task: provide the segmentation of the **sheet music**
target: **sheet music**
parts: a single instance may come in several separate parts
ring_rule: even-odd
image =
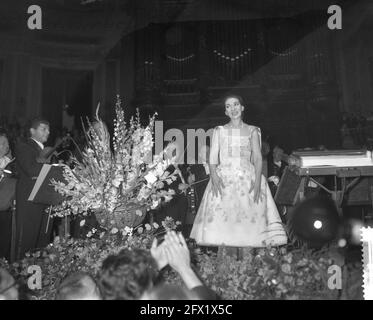
[[[45,179],[52,166],[48,164],[44,164],[35,183],[33,188],[28,199],[28,201],[33,201],[37,193]]]

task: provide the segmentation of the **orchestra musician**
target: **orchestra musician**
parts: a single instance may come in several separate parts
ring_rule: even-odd
[[[288,165],[287,160],[288,155],[285,154],[283,149],[276,145],[273,149],[272,154],[267,158],[269,158],[268,169],[268,183],[273,197],[275,195],[279,182],[286,167]]]
[[[0,258],[4,257],[9,260],[10,258],[10,252],[11,230],[12,221],[11,210],[13,201],[15,197],[15,187],[16,181],[13,176],[14,170],[12,166],[12,155],[11,150],[9,146],[9,142],[5,131],[1,131],[0,134]]]
[[[44,146],[48,139],[50,131],[49,122],[40,118],[36,118],[30,124],[29,129],[30,137],[24,141],[18,142],[15,149],[16,165],[18,175],[18,179],[16,187],[16,207],[17,229],[17,258],[22,258],[26,252],[36,248],[41,248],[47,245],[50,239],[51,223],[48,223],[48,215],[45,211],[47,205],[30,202],[28,199],[37,178],[43,165],[43,161],[41,156],[43,152]]]
[[[9,146],[9,142],[5,132],[0,132],[0,174],[2,174],[8,165],[12,160],[12,156],[11,151]]]

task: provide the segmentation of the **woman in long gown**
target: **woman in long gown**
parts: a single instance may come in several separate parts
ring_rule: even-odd
[[[231,119],[225,126],[218,126],[214,130],[210,154],[210,180],[206,189],[193,226],[190,237],[196,240],[197,244],[204,246],[248,247],[255,248],[283,245],[287,243],[287,238],[278,212],[267,183],[262,174],[262,162],[260,140],[260,129],[242,122],[242,113],[244,109],[240,96],[230,96],[225,99],[225,114]]]

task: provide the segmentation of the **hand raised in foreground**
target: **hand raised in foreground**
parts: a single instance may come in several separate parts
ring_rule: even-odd
[[[191,267],[190,262],[190,253],[187,245],[184,238],[181,233],[177,234],[173,231],[166,233],[164,244],[165,244],[164,248],[167,258],[169,264],[180,276],[183,279],[184,283],[188,289],[191,289],[202,285],[201,280],[197,276]]]
[[[173,269],[180,273],[186,268],[190,268],[190,253],[187,245],[184,238],[181,233],[177,234],[174,230],[166,234],[164,243],[166,244],[164,248],[168,262]]]
[[[167,266],[168,262],[165,250],[164,249],[164,241],[162,244],[158,245],[158,241],[157,238],[154,238],[151,248],[151,254],[155,261],[157,262],[158,270],[160,270]]]
[[[173,231],[165,234],[165,241],[159,245],[157,238],[154,238],[151,248],[151,254],[157,263],[159,271],[163,268],[168,264],[177,271],[190,266],[190,253],[184,238],[181,234],[179,235]]]

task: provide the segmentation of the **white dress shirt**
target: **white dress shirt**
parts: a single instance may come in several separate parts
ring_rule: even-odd
[[[44,145],[40,142],[33,138],[30,138],[33,140],[37,143],[42,150],[44,149]]]
[[[280,161],[273,161],[273,162],[277,167],[281,168],[282,162]]]

